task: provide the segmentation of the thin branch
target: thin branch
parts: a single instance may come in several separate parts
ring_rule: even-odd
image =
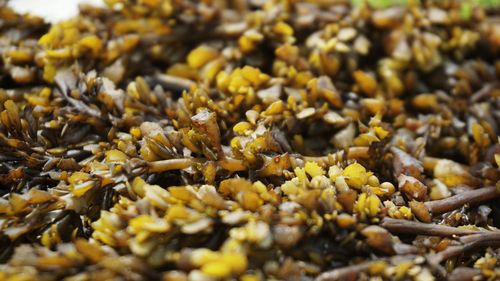
[[[471,243],[475,241],[483,241],[481,240],[488,241],[500,241],[500,232],[498,231],[492,231],[490,232],[484,232],[477,234],[470,235],[464,236],[459,238],[459,241],[465,244],[467,243]]]
[[[226,159],[222,159],[216,162],[217,165],[226,170],[233,172],[240,171],[244,171],[248,169],[247,167],[242,160],[230,158],[224,158]]]
[[[444,199],[438,200],[425,202],[424,204],[431,213],[441,213],[453,210],[458,208],[466,204],[478,204],[492,199],[498,196],[499,194],[496,190],[496,186],[491,186],[468,191],[459,193],[459,194]]]
[[[149,162],[149,172],[153,173],[158,172],[162,172],[172,170],[179,170],[188,168],[196,164],[208,162],[209,160],[205,158],[182,158],[178,159],[171,159]],[[224,169],[232,172],[248,170],[247,169],[242,160],[229,158],[226,158],[221,160],[216,161],[217,165]]]
[[[447,280],[450,281],[466,281],[475,280],[475,277],[478,281],[477,277],[481,275],[481,270],[476,268],[464,267],[456,267],[451,273],[447,275]]]
[[[368,158],[369,156],[367,147],[354,147],[349,149],[346,156],[344,151],[340,151],[336,153],[321,157],[300,156],[290,156],[294,161],[301,160],[315,162],[322,165],[327,164],[333,164],[338,161],[342,161],[345,159],[357,159]],[[178,159],[171,159],[149,162],[149,172],[161,172],[165,171],[185,169],[199,163],[204,163],[211,160],[204,158],[180,158]],[[220,167],[231,172],[244,171],[248,169],[243,160],[225,157],[227,158],[216,161],[216,164]]]
[[[475,230],[463,229],[449,226],[432,224],[405,220],[401,219],[394,219],[386,217],[381,221],[381,226],[385,228],[389,231],[393,233],[402,233],[418,235],[445,236],[461,235],[476,234],[480,232]]]
[[[311,156],[302,156],[303,160],[311,162],[315,162],[322,165],[327,164],[333,164],[337,162],[341,162],[348,159],[361,159],[370,158],[369,151],[369,147],[351,147],[347,151],[342,150],[335,153],[324,156],[317,157]]]
[[[180,91],[186,90],[187,91],[190,89],[191,85],[195,84],[195,82],[191,80],[170,75],[159,73],[158,73],[154,75],[156,79],[163,84],[163,86],[169,90]]]
[[[434,157],[426,156],[423,159],[422,163],[425,170],[433,170],[434,168],[440,160],[444,160],[443,159]],[[465,170],[469,170],[469,167],[466,165],[460,163],[456,163],[459,165]]]
[[[182,158],[178,159],[170,159],[151,162],[149,162],[149,172],[153,173],[158,172],[160,172],[172,170],[176,170],[185,169],[191,167],[191,166],[201,162],[203,160],[196,158]]]
[[[395,256],[387,258],[381,258],[376,260],[364,262],[360,263],[360,264],[343,267],[324,272],[315,278],[315,281],[326,281],[349,280],[356,280],[359,274],[363,272],[367,272],[372,265],[378,262],[400,263],[403,261],[407,261],[412,262],[417,256],[415,255],[403,255],[399,256]]]
[[[224,23],[220,25],[215,28],[215,34],[226,38],[229,37],[236,38],[240,36],[245,32],[247,28],[247,24],[244,20],[240,22],[230,23]]]
[[[368,262],[364,262],[360,264],[356,265],[348,266],[339,268],[324,272],[317,277],[314,281],[325,281],[348,280],[356,280],[360,272],[367,272],[370,266],[376,262],[374,261],[370,261]]]
[[[479,248],[490,247],[496,248],[500,247],[500,232],[480,232],[482,233],[464,236],[459,238],[459,241],[463,243],[462,245],[453,245],[440,252],[425,255],[426,261],[430,266],[435,267],[445,260],[457,255],[478,250]],[[390,263],[394,265],[401,263],[403,261],[413,262],[418,255],[397,255],[387,258],[381,258],[374,260],[365,262],[358,264],[334,269],[323,273],[316,277],[315,281],[326,281],[349,280],[354,280],[363,272],[367,272],[372,265],[381,261]]]
[[[444,250],[440,252],[433,254],[429,254],[427,257],[429,264],[433,266],[437,265],[446,260],[454,256],[472,251],[476,251],[481,248],[489,247],[496,248],[500,247],[500,241],[496,240],[497,241],[491,241],[485,240],[481,238],[469,243],[462,245],[454,246],[450,246]]]
[[[427,156],[423,158],[422,164],[424,168],[424,169],[429,170],[433,170],[437,163],[440,159],[438,158]]]
[[[471,103],[476,103],[488,97],[492,91],[494,89],[498,87],[499,85],[499,83],[495,81],[495,82],[486,83],[483,87],[471,95],[470,100]]]

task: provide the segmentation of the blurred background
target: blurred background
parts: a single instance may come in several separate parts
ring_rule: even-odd
[[[7,0],[9,6],[10,6],[20,13],[30,13],[44,18],[49,22],[54,23],[58,21],[68,19],[74,16],[78,13],[78,5],[83,4],[89,4],[99,6],[105,6],[104,0],[11,0]],[[481,6],[493,10],[497,10],[500,6],[500,0],[316,0],[323,2],[329,2],[350,1],[352,5],[356,6],[364,2],[368,3],[372,6],[380,8],[396,5],[407,5],[411,2],[429,2],[436,1],[459,2],[461,7],[461,13],[463,18],[469,18],[474,7]]]
[[[104,6],[103,0],[12,0],[8,2],[9,6],[13,8],[20,13],[28,13],[39,16],[45,18],[49,22],[54,23],[61,20],[65,20],[70,18],[78,14],[78,4],[90,4],[98,6]]]

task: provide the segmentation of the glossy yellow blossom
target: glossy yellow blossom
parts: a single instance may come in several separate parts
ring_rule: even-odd
[[[350,165],[345,168],[342,174],[344,176],[347,183],[350,186],[357,189],[360,189],[362,185],[366,184],[368,180],[368,176],[366,172],[366,170],[362,165],[358,163],[355,163]]]

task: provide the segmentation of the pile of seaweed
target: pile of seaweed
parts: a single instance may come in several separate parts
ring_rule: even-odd
[[[289,0],[106,0],[106,8],[82,6],[78,17],[51,25],[31,15],[18,15],[3,2],[0,7],[0,280],[240,280],[244,281],[271,280],[495,280],[500,278],[500,206],[497,197],[500,190],[500,146],[498,142],[500,119],[500,22],[497,11],[474,7],[465,19],[459,1],[423,1],[383,8],[340,0],[305,1]]]

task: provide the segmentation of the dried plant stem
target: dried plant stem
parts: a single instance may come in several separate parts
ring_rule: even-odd
[[[325,272],[319,275],[314,281],[325,281],[346,280],[356,280],[359,273],[367,271],[371,265],[375,263],[375,261],[370,261],[355,265],[339,268],[329,271]]]
[[[217,161],[217,165],[226,170],[233,172],[240,171],[244,171],[248,169],[246,165],[244,165],[243,161],[238,159],[228,158],[227,158]]]
[[[317,157],[307,156],[301,157],[306,161],[315,162],[319,164],[333,164],[336,162],[340,162],[344,160],[351,159],[361,159],[370,158],[369,151],[369,147],[351,147],[346,151],[342,150],[335,153],[324,156]]]
[[[424,223],[399,219],[394,219],[386,217],[381,221],[381,226],[385,228],[389,231],[393,233],[402,233],[418,235],[448,236],[458,235],[462,235],[475,234],[480,233],[480,231],[465,229],[458,228],[449,226]]]
[[[422,161],[424,169],[429,170],[433,170],[434,168],[441,159],[439,158],[427,156],[425,156]],[[462,165],[464,164],[456,163],[459,164],[465,170],[469,170],[469,167],[466,165]]]
[[[319,157],[301,156],[296,156],[295,160],[301,159],[306,161],[315,162],[321,164],[333,164],[338,161],[342,161],[345,159],[361,159],[370,157],[368,153],[368,147],[352,147],[346,153],[342,151],[326,156]],[[204,158],[180,158],[178,159],[170,159],[151,162],[149,164],[149,172],[160,172],[172,170],[178,170],[188,168],[198,163],[204,163],[211,160]],[[226,158],[216,161],[216,163],[219,167],[232,172],[249,170],[242,160],[231,158]]]
[[[348,266],[335,269],[325,272],[316,277],[315,281],[325,281],[348,280],[357,280],[358,275],[363,272],[367,272],[372,265],[378,262],[382,262],[399,263],[403,261],[407,261],[412,262],[417,256],[415,255],[400,255],[387,258],[382,258],[372,261],[365,262],[355,265]]]
[[[463,243],[469,243],[477,241],[485,240],[486,241],[495,241],[499,242],[500,240],[500,232],[495,232],[491,231],[493,232],[484,232],[476,234],[469,235],[461,237],[460,237],[459,241]]]
[[[459,241],[463,243],[462,245],[453,245],[440,252],[424,255],[428,264],[434,267],[446,260],[454,256],[476,250],[480,248],[489,247],[497,248],[500,247],[500,232],[481,232],[483,233],[469,235],[460,237]],[[383,258],[358,264],[334,269],[321,274],[314,280],[319,281],[356,280],[360,272],[367,272],[371,266],[377,262],[389,262],[393,264],[397,264],[403,261],[413,262],[417,256],[415,255],[396,255],[388,258]]]
[[[470,100],[472,103],[476,103],[486,98],[491,94],[492,90],[498,87],[499,85],[499,83],[495,81],[495,82],[486,83],[483,87],[471,95]]]
[[[431,254],[427,256],[427,261],[428,259],[429,264],[434,266],[454,256],[464,253],[477,250],[481,248],[489,247],[496,248],[500,247],[500,240],[487,240],[481,235],[476,236],[477,235],[468,235],[471,236],[475,236],[475,239],[468,243],[461,245],[454,246],[450,246],[444,250],[435,254]]]
[[[451,197],[439,200],[425,202],[424,204],[431,213],[441,213],[453,210],[465,204],[476,204],[490,200],[498,196],[499,194],[496,190],[496,186],[489,186],[487,187],[481,188],[460,193]]]
[[[423,160],[422,162],[424,169],[429,170],[433,170],[437,163],[440,159],[438,158],[426,156]]]
[[[179,91],[186,90],[186,91],[190,89],[191,85],[195,84],[195,82],[191,80],[174,76],[165,74],[157,73],[155,76],[158,81],[164,84],[165,87],[170,90],[175,90]]]
[[[172,170],[176,170],[185,169],[199,163],[204,163],[211,160],[204,158],[181,158],[179,159],[170,159],[151,162],[149,164],[149,172],[153,173],[156,172],[160,172]],[[241,171],[247,170],[247,167],[244,165],[242,160],[235,159],[229,158],[216,161],[216,164],[222,168],[232,172]]]
[[[149,172],[160,172],[172,170],[178,170],[188,168],[193,165],[200,162],[200,159],[194,158],[181,158],[179,159],[170,159],[151,162],[149,164]]]

